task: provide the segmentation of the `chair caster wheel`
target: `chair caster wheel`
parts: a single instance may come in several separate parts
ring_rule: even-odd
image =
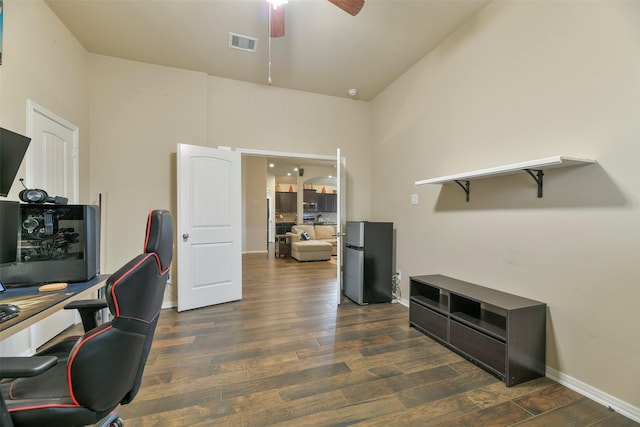
[[[109,425],[109,427],[124,427],[124,421],[120,418],[115,419],[117,420],[112,421]]]

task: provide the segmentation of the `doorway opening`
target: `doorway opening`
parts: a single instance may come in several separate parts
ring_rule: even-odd
[[[267,210],[266,220],[263,226],[267,228],[265,233],[259,232],[260,236],[268,235],[267,243],[273,243],[278,232],[283,230],[282,223],[287,227],[297,224],[310,223],[316,222],[318,205],[304,204],[304,190],[315,190],[321,193],[324,186],[325,192],[338,195],[339,190],[336,175],[336,156],[331,156],[238,149],[244,159],[248,157],[264,159],[266,179],[264,186],[266,192]],[[254,252],[264,250],[264,241],[259,242],[248,242],[244,252]],[[286,198],[284,209],[276,209],[278,193],[292,193],[290,197]],[[321,220],[333,219],[338,215],[335,208],[331,215],[322,214]],[[261,185],[263,178],[255,178],[251,177],[249,185]],[[253,229],[259,225],[245,223],[245,229]],[[245,212],[253,207],[247,205],[251,202],[245,200]],[[242,190],[247,194],[250,191],[246,188]],[[243,171],[243,180],[248,177]],[[259,221],[263,221],[265,217],[261,216]],[[282,226],[276,228],[277,223]]]
[[[340,155],[340,150],[333,156],[290,153],[244,149],[237,149],[243,159],[243,200],[245,245],[243,253],[262,252],[269,253],[269,247],[274,248],[277,234],[285,234],[295,224],[336,223],[336,237],[340,247],[341,241],[340,206],[344,206],[344,200],[341,204],[338,200],[342,191],[339,178],[339,170],[344,170],[344,160]],[[340,302],[341,276],[341,252],[338,248],[338,254],[331,263],[336,265],[337,302]],[[334,204],[318,206],[318,202],[305,202],[305,193],[322,193],[321,200],[334,199]],[[252,213],[258,201],[262,203],[267,200],[266,210],[259,207],[260,217],[256,218]],[[288,205],[286,209],[276,209],[276,198],[284,199]],[[266,193],[259,194],[252,186],[261,187]],[[259,241],[248,242],[256,237]],[[266,243],[263,236],[268,236]]]

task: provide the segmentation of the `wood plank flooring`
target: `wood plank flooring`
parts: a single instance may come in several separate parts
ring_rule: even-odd
[[[300,263],[291,259],[277,259],[267,254],[250,254],[244,256],[244,300],[180,313],[170,309],[162,312],[140,392],[133,402],[118,409],[127,426],[452,426],[632,426],[638,424],[544,377],[509,389],[497,379],[408,326],[408,308],[397,304],[379,304],[361,307],[347,300],[337,309],[335,291],[335,266],[326,262]]]

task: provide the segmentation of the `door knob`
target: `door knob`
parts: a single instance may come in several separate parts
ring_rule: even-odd
[[[189,238],[189,234],[188,233],[184,233],[182,236],[184,240],[187,240]]]

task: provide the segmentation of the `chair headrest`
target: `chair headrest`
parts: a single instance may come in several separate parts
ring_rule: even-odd
[[[148,216],[146,234],[144,249],[144,253],[156,253],[160,264],[160,268],[163,272],[170,266],[173,255],[173,224],[171,215],[169,211],[160,209],[150,211]]]

